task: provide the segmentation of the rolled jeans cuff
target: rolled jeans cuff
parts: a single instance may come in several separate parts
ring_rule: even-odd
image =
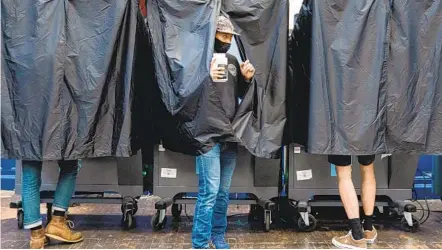
[[[24,229],[30,229],[40,226],[42,226],[42,220],[40,219],[34,222],[29,224],[25,224],[24,227]]]
[[[54,211],[66,212],[67,210],[68,209],[58,205],[53,205],[52,208]]]

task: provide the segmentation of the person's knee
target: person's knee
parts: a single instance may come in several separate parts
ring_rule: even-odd
[[[364,166],[368,166],[372,164],[375,160],[375,155],[365,155],[363,156],[358,156],[358,160],[361,165]]]
[[[41,180],[33,178],[25,178],[23,179],[22,188],[22,193],[25,193],[31,196],[35,196],[39,194],[40,193],[41,181]]]
[[[219,182],[215,181],[209,181],[211,182],[206,182],[206,184],[204,187],[200,187],[199,196],[199,200],[204,203],[209,205],[213,203],[214,205],[216,200],[220,189]]]
[[[24,171],[22,173],[22,180],[23,190],[31,190],[35,189],[39,190],[41,185],[41,181],[40,172],[36,172]]]
[[[229,193],[231,185],[231,176],[228,180],[225,176],[221,181],[220,183],[219,192],[228,193]]]
[[[211,192],[212,193],[206,193],[206,195],[202,196],[201,194],[198,198],[201,205],[208,207],[206,208],[213,208],[215,205],[217,199],[217,195],[219,194],[215,194]]]
[[[226,199],[228,198],[229,194],[229,187],[227,187],[223,186],[225,187],[220,187],[217,197],[217,198]]]
[[[351,166],[337,166],[336,168],[337,176],[339,181],[348,180],[352,180],[352,170]]]

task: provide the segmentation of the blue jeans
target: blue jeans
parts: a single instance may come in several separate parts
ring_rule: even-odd
[[[42,161],[22,161],[22,203],[24,215],[24,229],[30,229],[42,225],[42,219],[40,213],[40,193],[41,181]],[[55,193],[53,205],[53,209],[59,211],[67,211],[70,200],[74,192],[76,183],[76,179],[78,171],[78,161],[59,161],[60,172],[57,187]]]
[[[192,242],[193,248],[208,248],[211,236],[215,234],[224,234],[227,228],[227,212],[229,200],[229,191],[234,170],[236,165],[237,151],[236,145],[230,144],[228,147],[223,144],[216,144],[209,152],[196,158],[196,162],[199,181],[199,191],[196,204],[192,234]]]

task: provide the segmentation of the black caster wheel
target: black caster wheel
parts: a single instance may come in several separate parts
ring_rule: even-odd
[[[182,211],[182,205],[180,204],[173,204],[172,207],[172,214],[174,221],[179,221],[181,217]]]
[[[135,219],[133,215],[129,211],[124,217],[123,215],[122,223],[122,227],[126,230],[127,230],[131,229],[135,227]]]
[[[299,231],[304,232],[311,232],[315,230],[317,226],[317,221],[315,217],[313,215],[309,214],[308,216],[309,220],[309,225],[307,226],[301,216],[298,219],[297,223]]]
[[[124,214],[126,210],[125,208],[130,208],[128,207],[133,206],[132,211],[132,212],[134,216],[137,212],[138,210],[138,204],[136,203],[131,204],[127,203],[123,203],[121,206],[121,212]]]
[[[164,217],[163,221],[160,221],[160,211],[157,211],[152,217],[151,221],[151,225],[154,231],[160,231],[164,229],[165,229],[167,221],[167,217]]]
[[[265,232],[269,232],[270,231],[271,219],[271,215],[270,213],[266,213],[265,215],[264,226],[264,230]]]
[[[383,217],[385,218],[389,218],[391,214],[391,208],[388,206],[384,206],[383,209]]]
[[[18,209],[17,214],[17,223],[18,229],[23,229],[24,227],[24,213],[22,209]]]
[[[260,221],[260,222],[264,221],[264,209],[258,205],[254,204],[250,206],[250,210],[248,216],[248,221],[251,222],[255,222]]]
[[[138,202],[135,202],[134,204],[134,208],[133,215],[135,215],[137,213],[138,209]]]
[[[418,231],[420,226],[420,222],[414,215],[412,216],[413,226],[409,226],[404,216],[401,221],[401,227],[403,231],[408,232],[414,233]]]
[[[130,209],[132,210],[132,214],[135,215],[137,213],[138,209],[138,203],[135,199],[131,197],[128,197],[123,199],[123,202],[121,206],[121,211],[123,214],[127,211],[126,210]]]

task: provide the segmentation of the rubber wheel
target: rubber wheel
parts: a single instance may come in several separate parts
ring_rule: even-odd
[[[264,209],[258,205],[253,204],[253,205],[250,206],[250,210],[248,216],[248,221],[251,222],[256,222],[258,221],[263,222],[265,218],[264,217]]]
[[[413,215],[412,218],[413,224],[414,225],[410,227],[407,222],[405,218],[406,217],[402,218],[401,223],[401,227],[403,231],[408,232],[414,233],[418,231],[420,226],[420,223],[418,219]]]
[[[265,232],[269,232],[270,230],[271,221],[271,217],[270,214],[266,213],[265,215],[264,230]]]
[[[298,219],[297,223],[299,231],[304,232],[312,232],[316,229],[317,225],[317,221],[316,219],[313,215],[309,214],[308,216],[309,220],[309,226],[307,226],[301,216]]]
[[[388,206],[384,206],[383,209],[383,214],[384,218],[388,218],[390,216],[391,212],[391,208]]]
[[[17,223],[18,229],[23,229],[24,227],[24,213],[22,209],[19,209],[17,212]]]
[[[134,219],[132,214],[128,212],[126,216],[123,216],[122,225],[125,230],[128,230],[134,227]]]
[[[167,217],[164,217],[164,220],[161,222],[159,221],[160,217],[160,213],[158,210],[152,217],[151,221],[151,225],[154,231],[159,231],[163,230],[166,226],[167,221]]]
[[[134,204],[134,208],[133,215],[135,215],[138,211],[138,204],[136,201]]]
[[[138,209],[138,204],[136,200],[134,198],[133,203],[133,209],[132,214],[135,215],[137,213]],[[127,204],[130,202],[123,202],[123,204],[121,206],[121,211],[124,215],[125,211],[125,207],[127,207]]]
[[[182,205],[180,204],[173,204],[172,207],[172,215],[174,218],[175,219],[179,219],[181,217],[182,209]]]

